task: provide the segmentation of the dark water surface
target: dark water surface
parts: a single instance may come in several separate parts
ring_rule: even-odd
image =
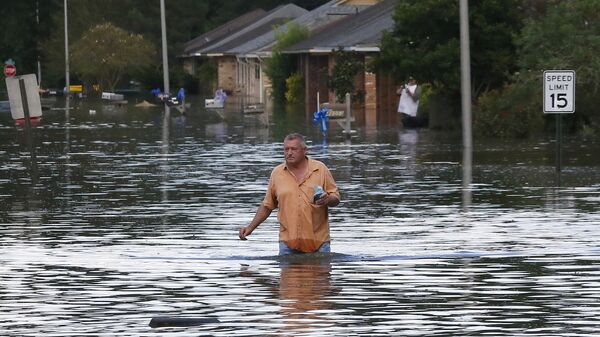
[[[470,178],[463,170],[460,138],[427,130],[401,130],[394,126],[371,129],[360,128],[348,142],[333,121],[327,143],[322,141],[314,125],[288,111],[245,116],[233,109],[220,112],[191,109],[184,118],[176,109],[167,116],[158,108],[117,107],[73,101],[74,110],[47,110],[33,137],[35,160],[31,160],[26,134],[4,113],[0,113],[0,336],[597,336],[600,329],[600,143],[591,140],[567,139],[563,145],[563,172],[559,179],[554,170],[554,141],[546,140],[476,142]],[[273,214],[246,242],[237,239],[237,228],[248,224],[264,194],[270,169],[282,161],[281,138],[291,130],[306,133],[311,141],[310,155],[328,164],[341,189],[343,203],[331,211],[333,255],[277,259],[277,220]],[[156,316],[218,319],[200,326],[151,329],[147,324]],[[472,185],[463,185],[463,179],[472,179]]]

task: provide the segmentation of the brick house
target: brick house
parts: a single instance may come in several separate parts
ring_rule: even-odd
[[[364,92],[364,102],[353,102],[352,109],[357,123],[361,125],[374,126],[380,124],[396,122],[396,114],[397,97],[395,93],[395,84],[389,75],[382,73],[378,74],[367,71],[366,65],[380,52],[379,44],[384,31],[393,29],[393,13],[395,0],[384,0],[362,11],[327,25],[307,39],[295,45],[285,49],[284,53],[294,54],[298,56],[298,66],[305,79],[305,103],[307,115],[314,112],[317,105],[317,91],[322,101],[335,102],[335,94],[327,85],[327,81],[335,64],[335,59],[331,52],[340,49],[359,53],[364,69],[355,79],[355,87]]]

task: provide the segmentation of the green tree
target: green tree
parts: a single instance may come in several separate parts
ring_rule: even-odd
[[[285,99],[286,85],[286,80],[293,74],[295,69],[294,64],[294,56],[287,54],[282,54],[280,51],[285,48],[303,40],[308,37],[308,29],[295,23],[291,22],[282,27],[275,27],[275,36],[277,41],[273,49],[273,53],[271,58],[265,60],[265,72],[272,82],[273,96],[275,100],[282,101]]]
[[[600,115],[597,111],[598,94],[600,90],[600,37],[600,2],[592,0],[558,1],[554,0],[546,2],[546,10],[543,14],[528,21],[518,40],[520,51],[519,63],[523,74],[531,74],[529,84],[531,86],[541,87],[543,70],[560,69],[571,69],[576,71],[576,113],[570,116],[567,120],[573,130],[579,130],[590,125],[600,131]]]
[[[40,59],[42,66],[45,64],[40,51],[41,47],[40,42],[46,39],[50,33],[51,14],[56,11],[58,7],[55,1],[50,0],[46,1],[32,1],[30,0],[13,2],[0,6],[0,30],[2,33],[0,36],[0,59],[1,65],[5,61],[10,58],[16,63],[18,74],[37,73],[37,61]]]
[[[354,51],[344,51],[341,47],[333,53],[335,64],[332,70],[332,73],[329,79],[329,85],[334,91],[339,102],[344,102],[346,93],[349,93],[353,96],[351,100],[362,100],[363,97],[362,92],[357,91],[354,85],[356,76],[364,69],[364,65],[360,58],[360,54]]]
[[[127,74],[131,75],[151,64],[155,51],[154,47],[141,35],[130,33],[109,23],[105,23],[92,28],[81,37],[72,47],[72,70],[85,80],[100,84],[103,89],[113,91],[123,76]]]
[[[460,89],[460,48],[459,25],[459,1],[435,0],[399,0],[396,6],[394,14],[395,25],[393,30],[384,35],[381,55],[377,62],[378,67],[392,72],[397,81],[401,81],[411,74],[421,82],[430,82],[436,91],[457,96]],[[520,0],[481,0],[469,2],[470,40],[472,85],[475,97],[480,93],[490,89],[501,87],[506,80],[516,69],[516,49],[513,38],[520,30],[522,23]]]

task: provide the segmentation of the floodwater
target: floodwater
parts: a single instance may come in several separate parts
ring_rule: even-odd
[[[393,125],[374,129],[359,128],[349,141],[333,121],[326,141],[303,115],[276,109],[274,114],[244,115],[231,109],[220,113],[192,107],[184,116],[173,108],[167,116],[160,108],[119,107],[72,100],[72,110],[48,110],[30,138],[4,113],[0,113],[0,336],[490,336],[594,336],[600,329],[600,145],[598,141],[564,138],[561,176],[555,173],[555,144],[551,137],[536,140],[475,142],[471,166],[461,152],[461,137],[424,130],[402,130]],[[275,213],[246,241],[237,240],[237,229],[249,223],[265,191],[270,169],[282,161],[281,139],[290,131],[304,132],[310,139],[310,155],[328,164],[341,190],[343,202],[331,210],[332,254],[283,260],[277,257],[277,226]],[[162,317],[205,319],[194,326],[149,328],[151,318]]]

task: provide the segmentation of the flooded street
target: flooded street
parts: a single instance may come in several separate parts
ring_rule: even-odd
[[[465,186],[460,136],[388,126],[375,130],[362,128],[348,141],[334,121],[326,142],[315,125],[291,112],[276,110],[273,115],[191,109],[184,116],[174,108],[168,116],[159,108],[121,107],[74,101],[72,110],[47,110],[33,135],[34,161],[31,157],[25,132],[15,125],[8,112],[0,112],[0,336],[521,336],[595,336],[600,326],[600,142],[564,137],[562,175],[555,174],[555,144],[551,138],[513,141],[475,141],[469,186]],[[342,203],[330,211],[332,255],[285,259],[277,258],[278,225],[274,214],[246,241],[239,241],[237,230],[249,223],[265,193],[270,170],[282,161],[282,139],[290,131],[308,135],[310,157],[326,162],[340,188]],[[149,321],[158,316],[208,319],[202,325],[151,329]]]

